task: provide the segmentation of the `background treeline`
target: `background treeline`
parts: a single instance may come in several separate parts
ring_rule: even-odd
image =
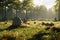
[[[0,3],[0,20],[8,19],[12,19],[16,16],[19,16],[22,20],[26,18],[27,19],[32,19],[30,20],[34,19],[33,20],[39,19],[38,20],[44,19],[46,20],[50,19],[48,20],[52,19],[53,20],[55,18],[59,19],[60,18],[60,14],[59,16],[60,12],[60,10],[58,13],[57,9],[58,11],[60,7],[59,5],[60,3],[58,0],[56,0],[56,5],[54,6],[55,8],[52,8],[48,9],[43,5],[38,6],[34,6],[33,1],[34,0],[21,0],[23,1],[17,0],[1,0]],[[55,9],[56,11],[53,10]],[[57,5],[59,6],[56,6]]]

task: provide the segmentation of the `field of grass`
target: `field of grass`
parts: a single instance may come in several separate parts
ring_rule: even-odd
[[[11,31],[7,30],[3,30],[4,29],[8,28],[11,24],[12,26],[12,21],[8,21],[7,25],[6,23],[5,25],[4,22],[0,22],[0,29],[1,29],[4,31],[0,31],[0,40],[60,40],[60,32],[56,33],[50,29],[51,30],[45,30],[46,26],[41,25],[41,21],[29,21],[26,23],[29,23],[29,28],[28,26],[23,28],[22,26],[22,28],[20,27],[19,27],[15,29],[9,30]],[[54,22],[54,24],[60,24],[60,22]],[[48,22],[50,21],[46,21],[44,22]],[[36,22],[36,24],[33,23]]]

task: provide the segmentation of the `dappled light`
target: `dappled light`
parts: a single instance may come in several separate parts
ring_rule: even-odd
[[[0,0],[0,40],[60,40],[60,0]]]

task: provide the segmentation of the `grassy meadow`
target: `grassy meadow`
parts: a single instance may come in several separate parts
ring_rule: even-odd
[[[50,29],[49,30],[45,30],[45,28],[48,26],[41,25],[41,23],[42,21],[28,21],[26,24],[22,23],[22,26],[19,27],[11,30],[4,30],[4,29],[8,28],[11,24],[12,26],[12,21],[8,21],[7,24],[4,24],[4,22],[0,22],[0,29],[2,29],[4,31],[0,31],[0,40],[60,40],[60,32],[55,32]],[[53,22],[56,26],[56,24],[60,24],[60,22],[47,21],[43,21],[45,22]],[[36,22],[35,24],[33,23]]]

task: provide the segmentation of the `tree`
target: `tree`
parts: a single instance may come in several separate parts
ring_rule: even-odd
[[[0,3],[0,8],[4,9],[2,8],[4,8],[5,11],[4,20],[6,20],[6,9],[7,3],[6,5],[7,1],[8,0],[1,0]]]
[[[0,9],[1,7],[4,11],[5,10],[4,15],[5,13],[5,20],[7,19],[6,15],[7,16],[6,14],[8,13],[5,12],[10,11],[13,9],[18,10],[16,9],[20,9],[20,4],[21,4],[19,0],[1,0],[0,3]],[[8,8],[8,9],[7,10],[7,8]],[[3,9],[3,8],[4,8],[4,9]]]
[[[33,7],[33,3],[32,2],[34,1],[30,0],[23,0],[22,5],[22,10],[25,10],[25,17],[24,22],[26,22],[28,18],[27,15],[29,10]]]
[[[38,19],[41,20],[39,19],[43,17],[43,19],[46,19],[47,9],[44,5],[39,6],[33,7],[32,7],[29,14],[29,18],[31,19],[35,19],[36,20]]]
[[[22,0],[22,2],[19,0],[0,0],[0,5],[3,7],[1,8],[5,8],[5,17],[7,16],[6,13],[6,6],[8,8],[7,11],[10,11],[14,9],[15,11],[16,9],[16,17],[17,15],[17,10],[21,11],[25,10],[26,12],[26,16],[28,11],[28,9],[29,11],[32,6],[32,0]],[[27,19],[27,16],[26,17]],[[3,10],[4,10],[4,9],[3,9]]]
[[[58,12],[58,19],[60,22],[60,0],[56,0],[55,10]]]
[[[46,14],[47,16],[47,8],[43,5],[41,5],[39,9],[40,10],[39,13],[40,11],[40,16],[39,17],[43,19],[46,19],[47,18]]]

